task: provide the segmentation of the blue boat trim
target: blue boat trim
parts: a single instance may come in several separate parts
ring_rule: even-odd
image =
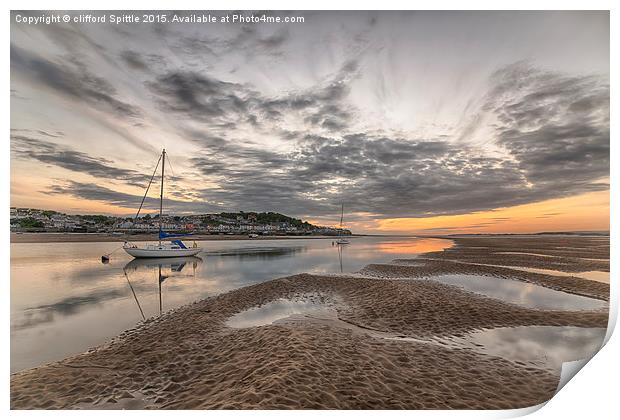
[[[185,245],[181,240],[177,239],[177,240],[170,241],[183,249],[188,249]]]

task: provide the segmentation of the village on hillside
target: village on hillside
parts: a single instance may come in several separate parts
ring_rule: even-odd
[[[169,231],[219,235],[228,234],[232,235],[241,234],[266,235],[352,235],[350,230],[333,227],[317,226],[301,220],[272,212],[238,212],[234,213],[203,214],[199,215],[162,215],[162,229]],[[72,215],[49,210],[10,207],[10,226],[12,232],[52,232],[141,234],[158,232],[160,226],[159,214],[147,214],[138,218],[97,215]]]

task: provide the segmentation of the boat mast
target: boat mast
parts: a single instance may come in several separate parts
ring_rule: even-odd
[[[159,224],[159,244],[161,247],[161,234],[163,230],[163,222],[162,218],[163,208],[164,181],[165,159],[165,153],[166,155],[165,149],[163,149],[162,154],[162,171],[161,180],[160,201]]]
[[[343,223],[344,206],[343,202],[342,204],[341,213],[340,226],[341,230],[342,229]]]
[[[158,265],[159,275],[158,283],[159,299],[159,311],[160,317],[162,314],[162,295],[161,291],[162,277],[161,271],[162,265],[160,264]]]

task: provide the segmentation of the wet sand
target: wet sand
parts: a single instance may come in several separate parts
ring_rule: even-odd
[[[393,279],[400,278],[421,278],[448,273],[455,274],[470,274],[485,275],[502,278],[511,278],[565,292],[598,299],[609,300],[609,284],[597,282],[577,277],[548,275],[529,272],[517,269],[451,260],[440,260],[420,258],[414,261],[416,265],[424,262],[424,266],[412,266],[410,261],[404,260],[396,260],[391,264],[370,264],[359,272],[370,277],[389,278]]]
[[[465,238],[456,239],[458,246],[449,249],[442,253],[430,253],[425,256],[429,258],[438,257],[442,259],[454,259],[463,262],[472,262],[499,265],[518,266],[558,270],[568,272],[590,271],[594,270],[609,271],[610,246],[609,237],[589,236],[591,237],[565,235],[551,236],[542,235],[517,237],[508,236]]]
[[[542,311],[511,304],[422,278],[430,274],[472,272],[504,276],[606,301],[610,285],[571,277],[562,278],[457,262],[461,256],[476,253],[484,264],[498,246],[486,238],[455,239],[456,247],[413,260],[400,260],[388,265],[372,265],[353,275],[296,275],[246,287],[188,305],[138,325],[110,342],[81,355],[11,375],[11,408],[113,408],[354,409],[383,409],[518,408],[538,404],[551,398],[559,381],[559,369],[536,367],[463,348],[441,346],[422,340],[462,336],[485,328],[527,326],[607,327],[607,311]],[[320,322],[299,317],[292,321],[245,328],[231,328],[226,322],[237,313],[280,299],[306,298],[318,299],[333,308],[337,322]],[[588,243],[588,238],[553,238],[537,238],[537,247],[552,250],[561,242],[576,247]],[[510,237],[511,247],[527,253],[530,245],[527,238]],[[421,339],[417,341],[387,340],[385,336]],[[601,252],[585,252],[592,258],[604,258]]]

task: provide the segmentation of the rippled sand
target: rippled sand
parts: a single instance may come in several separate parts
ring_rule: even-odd
[[[559,370],[534,367],[467,349],[435,345],[431,342],[386,340],[376,333],[421,338],[459,337],[486,328],[536,325],[547,326],[607,327],[607,311],[542,311],[514,305],[429,280],[406,280],[401,277],[421,278],[430,273],[458,273],[469,270],[496,275],[514,276],[508,270],[436,259],[459,260],[459,253],[453,250],[470,246],[492,246],[486,238],[468,238],[464,243],[457,239],[457,247],[428,257],[434,258],[408,266],[406,260],[390,265],[374,265],[353,276],[320,276],[304,274],[274,280],[236,290],[192,304],[142,324],[90,352],[11,376],[11,408],[132,408],[347,409],[514,408],[530,406],[546,401],[553,395],[559,380]],[[226,322],[235,314],[280,299],[294,299],[309,296],[334,309],[338,323],[304,322],[303,317],[295,321],[245,328],[230,328]],[[608,301],[609,285],[565,276],[561,281],[550,276],[525,272],[516,279]],[[511,238],[511,247],[523,250],[529,245],[518,246],[519,238]],[[582,238],[570,239],[575,247]],[[557,243],[550,241],[547,245],[551,250]]]

